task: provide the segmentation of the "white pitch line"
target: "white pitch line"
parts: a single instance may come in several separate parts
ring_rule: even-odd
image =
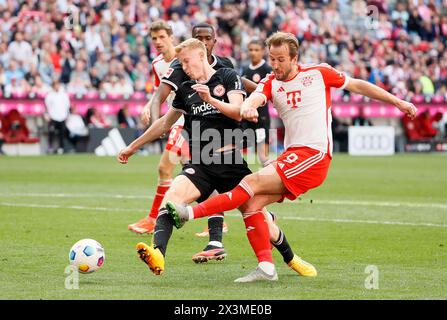
[[[284,219],[285,220],[311,221],[322,222],[345,223],[375,224],[388,225],[414,226],[415,227],[430,227],[447,228],[447,224],[422,223],[418,223],[395,221],[364,220],[345,219],[333,218],[335,219],[323,218],[306,217],[292,216],[284,216],[279,218],[280,220]],[[34,204],[21,204],[4,202],[0,202],[0,206],[15,207],[45,208],[54,209],[69,209],[89,211],[104,211],[108,212],[112,211],[117,212],[147,212],[147,210],[141,209],[115,208],[97,207],[75,206],[50,205]],[[226,214],[226,216],[233,217],[240,217],[240,214]]]
[[[117,208],[96,207],[78,206],[72,206],[54,205],[32,204],[21,204],[5,202],[0,202],[0,206],[15,207],[21,207],[38,208],[61,209],[68,209],[92,211],[104,211],[127,212],[147,212],[148,210],[139,209]]]
[[[395,225],[409,226],[413,226],[420,227],[418,226],[447,228],[447,224],[420,223],[405,222],[395,221],[390,221],[368,220],[364,220],[342,219],[330,219],[322,218],[304,217],[287,216],[283,217],[279,217],[279,219],[291,220],[308,221],[326,222],[345,223],[349,223],[372,224]]]
[[[395,207],[405,206],[407,207],[418,208],[430,208],[447,209],[447,204],[439,203],[404,203],[398,202],[368,201],[346,200],[316,200],[312,203],[316,204],[320,204],[343,205],[349,205],[372,206]]]
[[[60,198],[103,198],[126,199],[152,199],[154,196],[132,195],[108,194],[92,193],[84,194],[86,193],[26,193],[0,193],[0,197],[37,197]]]
[[[335,205],[366,206],[393,207],[427,208],[432,209],[447,209],[447,203],[419,203],[372,201],[344,200],[323,200],[315,199],[312,204]],[[61,198],[101,198],[124,199],[153,199],[153,196],[149,195],[145,196],[141,195],[106,194],[92,193],[87,194],[81,193],[82,194],[70,193],[0,193],[0,197],[38,197]],[[286,199],[285,202],[299,204],[308,204],[310,200],[292,201]]]

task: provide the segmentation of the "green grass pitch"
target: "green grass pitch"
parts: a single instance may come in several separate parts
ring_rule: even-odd
[[[319,274],[316,278],[300,278],[283,263],[276,250],[274,256],[280,280],[274,283],[235,284],[232,280],[251,271],[257,263],[247,240],[242,220],[236,211],[229,212],[226,219],[230,230],[223,238],[228,254],[226,261],[195,265],[190,257],[205,246],[207,240],[193,235],[205,227],[206,220],[194,221],[175,231],[168,248],[165,274],[155,277],[136,255],[135,244],[140,241],[150,241],[150,236],[138,236],[127,230],[127,225],[145,216],[156,188],[158,156],[135,157],[124,167],[111,158],[88,156],[0,157],[0,299],[447,299],[447,159],[445,155],[406,155],[390,157],[350,157],[346,155],[335,155],[327,180],[322,186],[305,194],[300,200],[271,206],[295,251],[318,268]],[[94,238],[105,246],[106,260],[102,269],[92,274],[80,275],[79,290],[68,290],[64,287],[69,248],[81,238]],[[365,289],[366,267],[371,265],[377,266],[379,289]]]

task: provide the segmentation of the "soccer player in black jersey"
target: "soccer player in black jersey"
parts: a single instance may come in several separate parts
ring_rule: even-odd
[[[149,124],[152,117],[152,122],[158,119],[161,106],[166,100],[172,91],[176,92],[181,83],[190,79],[183,70],[181,64],[175,59],[172,63],[169,70],[161,80],[158,88],[151,99],[146,105],[143,110],[142,119],[145,124]],[[227,227],[223,220],[223,213],[209,217],[208,222],[208,232],[196,233],[200,236],[209,235],[209,242],[203,250],[193,255],[192,259],[196,262],[205,262],[209,260],[220,260],[226,257],[226,253],[222,241],[222,233],[226,231]],[[208,24],[202,23],[194,26],[192,30],[192,37],[201,41],[205,44],[207,51],[207,58],[210,65],[216,70],[223,68],[233,68],[233,65],[228,58],[216,56],[212,53],[216,40],[214,28]],[[169,157],[170,163],[166,165],[159,163],[159,171],[162,170],[164,179],[172,179],[175,166],[178,164],[178,157]],[[242,78],[243,85],[249,94],[257,87],[255,83],[247,79]],[[164,197],[163,193],[158,197]],[[171,162],[177,161],[177,164]]]
[[[250,129],[255,131],[256,142],[248,142],[249,147],[250,146],[256,145],[257,154],[263,167],[268,160],[269,152],[269,141],[270,117],[268,108],[268,104],[266,104],[258,109],[259,116],[257,123],[245,120],[242,121],[244,129]],[[273,70],[264,58],[265,48],[264,42],[258,39],[254,39],[249,42],[248,49],[251,62],[250,65],[244,68],[242,76],[258,84],[263,78]]]
[[[223,137],[224,129],[234,129],[239,127],[240,118],[238,109],[243,100],[245,94],[240,77],[235,70],[227,68],[221,68],[217,71],[212,68],[207,58],[205,44],[196,39],[188,40],[201,48],[192,51],[197,55],[200,50],[200,61],[194,61],[199,65],[203,66],[202,70],[194,70],[188,75],[195,79],[204,81],[208,80],[207,85],[196,84],[186,76],[186,81],[178,86],[173,105],[163,117],[158,119],[145,133],[120,152],[118,159],[121,163],[126,163],[129,157],[145,144],[154,140],[166,132],[179,117],[185,114],[185,127],[194,130],[193,121],[198,120],[202,131],[209,128],[217,131]],[[190,203],[198,199],[203,200],[210,196],[215,190],[220,191],[230,190],[234,186],[245,176],[251,172],[241,157],[239,165],[213,164],[207,167],[201,166],[202,159],[200,154],[198,160],[199,164],[195,164],[196,152],[194,148],[194,135],[190,134],[190,141],[191,163],[185,165],[180,175],[175,178],[163,201],[156,224],[153,240],[155,248],[144,245],[144,250],[141,254],[147,261],[154,273],[159,274],[164,271],[164,255],[166,251],[167,244],[172,232],[172,221],[163,205],[168,200]],[[234,148],[230,145],[210,151],[210,157],[231,157],[235,155]],[[232,109],[233,119],[220,112],[215,106],[217,104]],[[203,91],[205,86],[209,90],[206,99]],[[154,258],[157,262],[156,266],[152,267],[151,263]],[[202,145],[199,140],[199,155],[202,150]],[[139,244],[141,252],[143,244]]]
[[[182,171],[174,180],[163,201],[157,220],[152,244],[150,246],[144,243],[137,244],[137,250],[140,257],[149,267],[154,274],[159,275],[165,270],[165,256],[167,247],[175,222],[163,205],[168,201],[187,204],[208,198],[214,191],[223,192],[230,190],[251,172],[236,145],[239,139],[228,139],[228,131],[239,129],[240,109],[245,93],[240,77],[233,69],[225,68],[214,70],[206,58],[206,49],[203,43],[195,39],[188,39],[175,48],[184,70],[192,80],[185,81],[179,86],[172,106],[164,116],[160,118],[141,136],[120,152],[117,158],[119,162],[125,164],[131,156],[145,144],[154,140],[167,131],[176,120],[183,114],[187,115],[184,126],[190,131],[189,138],[191,161],[184,166]],[[257,255],[262,277],[256,280],[277,280],[277,275],[269,253],[255,249],[270,247],[262,235],[266,232],[270,233],[270,239],[283,256],[284,260],[290,261],[294,255],[282,231],[275,225],[271,216],[265,209],[251,212],[249,207],[240,206],[240,210],[243,214],[249,240]],[[281,244],[275,243],[273,239],[281,239]]]

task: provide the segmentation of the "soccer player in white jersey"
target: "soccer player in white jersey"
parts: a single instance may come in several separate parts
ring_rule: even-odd
[[[158,183],[156,192],[149,215],[135,223],[128,226],[130,230],[140,234],[145,233],[152,233],[154,229],[158,211],[164,196],[171,184],[175,168],[182,158],[187,159],[189,150],[187,142],[181,134],[183,127],[184,118],[180,117],[178,121],[172,126],[165,149],[163,152],[158,165]],[[171,63],[176,59],[176,54],[174,44],[174,38],[172,29],[165,21],[157,21],[152,24],[150,28],[150,36],[155,48],[159,54],[152,62],[152,68],[154,75],[154,93],[159,86],[161,78],[169,72]],[[171,92],[165,101],[171,106],[175,93]],[[152,98],[145,107],[149,108],[152,103]]]
[[[175,220],[181,222],[237,208],[242,205],[250,207],[249,211],[255,211],[274,202],[281,202],[286,197],[293,200],[305,192],[322,184],[326,177],[332,157],[331,108],[331,88],[345,89],[394,106],[412,119],[416,116],[417,108],[411,103],[401,100],[377,86],[362,80],[351,78],[326,64],[306,66],[298,65],[298,42],[295,36],[289,33],[277,32],[266,40],[269,51],[269,57],[273,72],[261,81],[256,90],[240,107],[240,113],[243,118],[256,122],[258,117],[257,108],[271,99],[285,125],[285,145],[286,151],[273,162],[259,171],[245,177],[235,189],[218,195],[192,207],[168,202],[169,213]],[[235,280],[239,282],[249,282],[259,280],[271,280],[276,272],[271,257],[264,256],[266,263],[259,264],[256,270],[246,276]],[[265,239],[260,239],[256,249],[269,254],[268,234],[264,234]]]

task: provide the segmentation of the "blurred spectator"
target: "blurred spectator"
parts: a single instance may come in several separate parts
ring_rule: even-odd
[[[180,19],[179,13],[175,12],[174,11],[171,15],[171,20],[168,22],[171,26],[173,30],[174,37],[176,37],[180,41],[184,40],[189,32],[183,20]]]
[[[34,80],[34,84],[30,89],[30,93],[32,93],[38,96],[39,97],[44,97],[50,92],[51,88],[52,87],[44,83],[39,75],[37,75]]]
[[[91,86],[89,73],[87,71],[85,62],[81,60],[77,60],[75,65],[75,69],[71,72],[70,77],[70,83],[75,82],[82,84],[85,88],[87,88]]]
[[[9,66],[8,67],[5,71],[5,85],[7,85],[11,83],[12,79],[19,81],[24,78],[25,74],[24,70],[20,68],[16,60],[12,58],[9,62]]]
[[[67,50],[63,50],[61,56],[61,65],[60,82],[64,84],[70,83],[70,79],[72,71],[75,68],[76,62],[70,50],[66,51]]]
[[[88,140],[89,132],[87,127],[82,116],[77,113],[76,106],[72,105],[70,109],[70,113],[67,118],[66,122],[66,126],[68,131],[68,139],[72,144],[76,151],[80,151],[79,146],[80,142],[85,142]]]
[[[66,93],[64,89],[58,81],[53,82],[52,90],[45,96],[45,104],[47,112],[46,117],[48,122],[49,138],[49,148],[48,153],[53,153],[55,149],[54,148],[54,140],[57,136],[59,144],[57,151],[60,154],[64,152],[64,142],[66,135],[66,121],[69,114],[70,106],[70,102],[68,94]]]
[[[101,52],[98,57],[98,59],[95,64],[94,67],[96,69],[97,77],[102,80],[107,74],[109,70],[109,59],[107,53],[103,52]]]
[[[14,108],[7,113],[2,122],[2,130],[3,138],[5,143],[32,143],[40,141],[38,138],[30,138],[29,135],[30,133],[26,123],[26,119]]]
[[[359,108],[359,112],[358,116],[354,117],[352,120],[352,126],[372,126],[372,122],[364,116],[364,113],[363,106],[360,106]]]
[[[93,107],[91,107],[87,110],[86,117],[86,122],[88,127],[97,128],[109,128],[111,125],[110,121],[106,120],[102,114],[101,111]]]
[[[137,128],[138,124],[138,122],[136,118],[130,115],[128,105],[124,105],[118,112],[117,117],[117,121],[119,125],[119,127],[124,128]]]
[[[26,62],[27,62],[32,55],[32,49],[30,43],[24,40],[24,37],[22,32],[18,31],[15,35],[15,40],[10,43],[8,47],[8,52],[12,58],[13,56],[17,61]]]
[[[424,139],[420,133],[419,122],[417,119],[410,119],[409,117],[405,116],[403,117],[402,118],[402,124],[405,134],[406,137],[408,141],[419,141]]]
[[[44,53],[42,57],[42,61],[40,62],[38,70],[41,77],[44,83],[48,85],[52,85],[53,81],[53,77],[55,76],[55,72],[54,67],[52,63],[51,58],[49,54]]]
[[[419,114],[417,118],[419,133],[421,137],[426,139],[428,138],[432,138],[436,136],[438,132],[437,131],[434,127],[433,124],[434,120],[431,116],[429,111],[428,109],[423,112]]]
[[[441,139],[445,137],[445,133],[446,125],[445,121],[447,118],[440,112],[438,112],[432,117],[433,121],[433,126],[434,128],[437,132],[437,138],[439,138]]]
[[[18,80],[14,77],[13,77],[10,82],[10,83],[5,85],[4,90],[5,96],[20,97],[25,97],[29,91],[28,85],[25,79],[22,79]]]

